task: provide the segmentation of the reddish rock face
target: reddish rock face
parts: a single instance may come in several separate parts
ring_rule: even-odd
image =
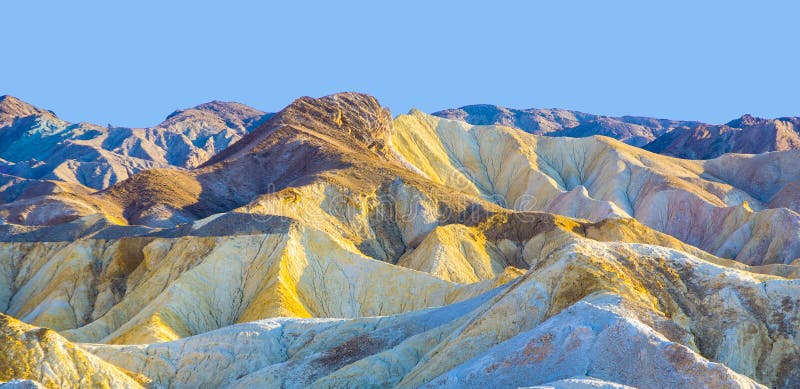
[[[320,98],[300,97],[265,123],[228,149],[216,155],[203,166],[210,166],[225,161],[235,160],[247,154],[256,154],[271,148],[278,136],[294,135],[327,147],[342,149],[337,151],[359,151],[366,148],[386,158],[386,143],[392,129],[392,120],[388,109],[382,107],[374,97],[357,93],[340,93]]]

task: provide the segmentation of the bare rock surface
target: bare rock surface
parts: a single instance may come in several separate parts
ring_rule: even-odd
[[[188,154],[160,154],[127,134],[112,142],[123,155],[163,164],[134,174],[100,191],[65,177],[0,176],[0,379],[13,385],[195,388],[467,387],[640,388],[688,387],[789,388],[800,386],[800,215],[797,208],[798,154],[792,150],[753,155],[727,154],[703,162],[659,155],[603,136],[579,138],[538,136],[504,126],[468,124],[415,111],[395,118],[372,96],[349,92],[318,98],[302,97],[211,157],[185,158]],[[247,109],[220,102],[169,115],[165,126],[194,140],[205,136],[191,123],[224,121],[226,128],[246,128]],[[0,127],[16,128],[20,117],[57,123],[54,115],[8,97],[0,99]],[[663,132],[679,124],[642,118],[593,118],[608,128]],[[535,113],[564,128],[581,128],[579,113],[549,111]],[[5,167],[18,163],[1,155]]]

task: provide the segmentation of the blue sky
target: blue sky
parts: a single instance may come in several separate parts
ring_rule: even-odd
[[[260,2],[147,1],[127,2],[95,1],[15,1],[2,5],[3,46],[0,56],[0,94],[10,94],[57,113],[66,120],[130,126],[155,125],[174,109],[196,105],[213,99],[239,101],[267,111],[276,111],[301,95],[320,96],[348,89],[373,94],[396,115],[415,107],[427,111],[485,102],[514,107],[557,107],[611,115],[628,114],[724,122],[746,113],[768,117],[800,115],[800,83],[797,17],[800,11],[798,2],[739,2],[551,1],[493,1],[484,3],[459,1],[283,2],[287,4]]]

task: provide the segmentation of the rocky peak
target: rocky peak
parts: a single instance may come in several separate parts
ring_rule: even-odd
[[[0,116],[19,117],[23,117],[46,112],[46,111],[40,109],[15,97],[8,95],[0,96]]]
[[[726,124],[727,126],[737,128],[742,128],[752,126],[757,124],[766,120],[767,119],[758,118],[753,116],[749,114],[745,114],[739,118],[731,121]]]
[[[227,102],[215,100],[210,102],[201,104],[190,108],[177,110],[169,114],[162,125],[187,119],[191,119],[206,115],[212,115],[226,121],[243,121],[254,118],[259,118],[265,115],[265,112],[237,102]]]
[[[258,151],[268,147],[269,142],[280,129],[291,129],[305,133],[304,138],[310,136],[336,147],[347,146],[353,149],[368,149],[382,156],[388,155],[388,140],[393,129],[392,119],[389,110],[383,107],[374,97],[364,94],[352,92],[343,92],[319,98],[303,97],[297,99],[238,142],[213,158],[206,164],[211,164],[224,160],[235,159],[234,155],[240,155]]]
[[[322,119],[333,123],[327,123],[334,130],[334,134],[343,135],[345,134],[370,149],[379,153],[387,152],[387,143],[393,129],[391,114],[387,108],[382,107],[375,97],[364,94],[348,92],[336,94],[317,99],[312,99],[318,109],[324,109],[330,113]]]

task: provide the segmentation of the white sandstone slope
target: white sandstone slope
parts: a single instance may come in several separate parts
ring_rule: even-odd
[[[592,221],[599,221],[610,218],[631,218],[629,214],[614,203],[609,201],[596,200],[590,197],[586,188],[581,185],[579,185],[574,188],[555,197],[545,208],[549,212],[566,216],[586,219]]]

